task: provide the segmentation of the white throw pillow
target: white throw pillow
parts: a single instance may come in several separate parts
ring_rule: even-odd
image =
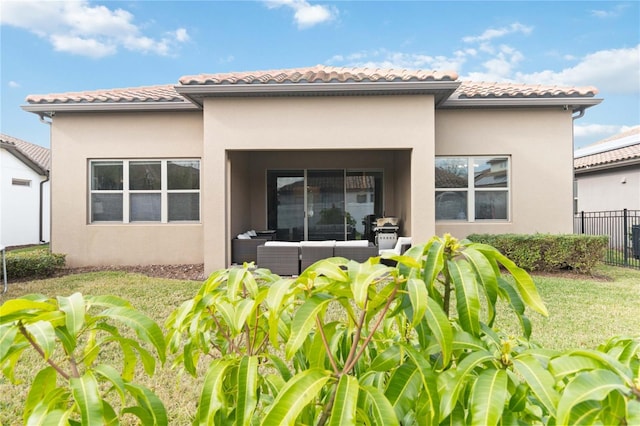
[[[242,233],[237,235],[237,239],[251,239],[251,237],[245,233]]]

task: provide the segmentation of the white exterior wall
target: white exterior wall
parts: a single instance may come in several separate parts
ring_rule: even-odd
[[[583,211],[587,212],[594,211],[620,210],[624,209],[635,210],[640,210],[640,166],[630,167],[585,174],[577,174],[575,178],[577,182],[577,211]]]
[[[40,243],[40,182],[46,180],[45,176],[40,175],[6,150],[0,148],[0,245],[7,246],[14,246]],[[49,236],[49,187],[47,182],[42,188],[44,192],[43,217],[47,220],[43,229],[43,239],[48,242]],[[30,186],[12,185],[13,179],[18,179],[30,181]]]

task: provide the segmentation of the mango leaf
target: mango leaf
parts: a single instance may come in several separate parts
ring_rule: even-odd
[[[439,345],[442,353],[442,357],[443,365],[446,366],[449,364],[451,358],[453,347],[453,329],[450,322],[442,308],[435,300],[430,297],[427,300],[428,309],[425,315],[428,326]]]
[[[367,416],[373,420],[372,424],[375,425],[396,426],[400,426],[393,407],[382,391],[377,388],[370,386],[361,386],[360,389],[366,396],[366,401],[367,405],[363,409]]]
[[[544,316],[548,316],[548,312],[544,304],[530,275],[524,270],[516,265],[516,264],[493,247],[484,244],[474,243],[472,246],[483,252],[488,257],[494,259],[505,267],[513,277],[520,294],[527,305],[537,312]]]
[[[420,370],[415,364],[410,363],[406,363],[401,365],[393,371],[385,390],[385,395],[393,407],[398,418],[403,418],[412,408],[421,388],[422,380],[422,376]]]
[[[0,326],[0,364],[11,348],[18,331],[17,325],[11,324],[7,324]]]
[[[109,365],[105,364],[101,364],[96,366],[93,370],[97,375],[101,376],[112,384],[114,389],[118,392],[122,403],[124,403],[126,396],[125,392],[126,392],[125,382],[119,374],[116,369]]]
[[[253,417],[253,414],[257,405],[257,387],[259,378],[258,373],[258,358],[254,356],[243,356],[239,365],[237,379],[238,387],[236,409],[236,425],[250,425]]]
[[[227,360],[216,360],[210,366],[207,372],[204,382],[196,415],[197,424],[202,425],[214,425],[214,415],[224,406],[224,397],[222,389],[223,383],[227,375],[227,371],[232,365],[231,361]]]
[[[414,327],[421,321],[427,310],[427,305],[428,295],[424,281],[414,278],[410,278],[407,282],[407,289],[413,310],[413,316],[411,325]]]
[[[168,419],[165,407],[160,399],[155,394],[145,387],[134,383],[125,383],[125,386],[128,392],[134,397],[137,402],[139,407],[143,409],[146,414],[147,419],[144,423],[145,425],[164,426],[168,425]]]
[[[564,356],[557,357],[550,360],[548,368],[550,371],[558,381],[562,380],[565,376],[572,375],[585,370],[592,370],[601,368],[602,364],[595,359],[586,356],[572,355],[562,355]]]
[[[367,265],[366,273],[360,273],[353,278],[351,284],[353,295],[353,299],[357,307],[364,310],[368,298],[370,287],[388,275],[390,269],[380,264],[373,264],[366,262],[362,265]]]
[[[378,354],[373,360],[369,368],[370,371],[384,372],[391,371],[395,367],[399,365],[401,361],[401,345],[394,345],[390,346]]]
[[[479,335],[480,329],[479,313],[480,309],[480,303],[476,280],[474,275],[471,271],[468,262],[464,261],[447,261],[449,271],[455,290],[456,307],[460,324],[462,329],[474,335]]]
[[[59,308],[61,311],[65,313],[65,321],[66,327],[71,335],[75,336],[82,328],[84,324],[85,304],[82,294],[76,292],[68,297],[63,297],[59,296],[57,297]]]
[[[25,297],[21,298],[11,299],[4,302],[0,307],[0,324],[12,323],[17,319],[21,319],[27,323],[28,318],[36,315],[42,312],[54,311],[57,307],[53,304],[48,302],[30,300]]]
[[[556,417],[556,407],[561,395],[555,389],[555,381],[550,372],[543,368],[533,355],[525,353],[514,358],[513,363],[516,372],[520,374],[528,384],[532,391],[537,397],[552,417]]]
[[[627,401],[626,419],[627,425],[635,425],[640,424],[640,401],[632,399]]]
[[[409,345],[402,345],[409,358],[418,368],[422,382],[421,399],[420,403],[424,411],[423,415],[429,416],[428,424],[437,424],[439,419],[439,396],[437,386],[437,377],[425,356]]]
[[[504,370],[489,368],[481,373],[474,384],[471,392],[470,411],[471,419],[473,424],[482,425],[497,425],[501,418],[507,397],[507,385],[508,379],[507,374]]]
[[[338,383],[335,395],[334,402],[329,420],[329,425],[331,426],[356,425],[356,415],[359,390],[358,378],[348,375],[342,375]]]
[[[328,258],[315,263],[305,270],[301,276],[302,278],[305,273],[314,273],[318,276],[323,276],[333,281],[344,282],[348,281],[347,275],[342,268],[349,262],[343,258]]]
[[[291,359],[295,353],[302,345],[315,324],[316,317],[323,308],[332,300],[331,296],[323,294],[316,294],[305,301],[295,314],[291,327],[291,334],[285,346],[285,352],[287,359]]]
[[[45,361],[48,360],[55,347],[56,334],[52,325],[48,322],[43,321],[39,321],[34,323],[28,324],[25,327],[27,331],[42,350]]]
[[[558,425],[568,424],[569,418],[572,408],[579,403],[590,400],[600,401],[607,397],[610,392],[618,391],[625,392],[628,390],[621,378],[611,371],[602,369],[581,373],[567,384],[558,403],[556,420]]]
[[[244,328],[247,322],[247,319],[254,309],[255,305],[255,301],[251,299],[243,299],[236,304],[234,313],[233,317],[233,321],[232,325],[236,333],[240,333]]]
[[[478,283],[484,290],[487,299],[488,323],[491,326],[495,317],[495,306],[498,294],[498,284],[496,274],[492,265],[483,253],[471,247],[467,247],[462,253],[475,272]]]
[[[599,351],[586,349],[569,350],[568,355],[573,356],[581,356],[590,358],[596,360],[609,369],[617,374],[621,378],[623,379],[626,385],[630,387],[633,385],[632,376],[633,374],[630,368],[620,362],[607,354]]]
[[[166,356],[166,349],[164,337],[162,331],[155,321],[151,319],[137,310],[124,307],[117,307],[104,310],[96,317],[103,317],[117,320],[131,327],[136,333],[140,339],[153,345],[162,363],[164,363]]]
[[[73,396],[77,404],[80,411],[83,426],[99,425],[103,425],[103,408],[98,386],[98,382],[91,372],[87,372],[79,378],[72,377],[69,381]]]
[[[467,383],[475,379],[474,370],[480,366],[487,362],[492,362],[496,359],[493,354],[487,351],[479,351],[471,353],[462,360],[455,369],[448,370],[438,376],[438,392],[440,396],[440,418],[445,419],[452,413],[458,402],[459,394]]]
[[[56,388],[56,381],[57,373],[53,367],[46,367],[38,372],[32,381],[30,389],[24,404],[23,415],[23,420],[25,425],[37,405],[46,398],[44,397]]]
[[[95,296],[89,296],[85,297],[85,302],[91,306],[96,306],[108,308],[118,307],[122,307],[133,308],[133,306],[126,300],[120,297],[112,295],[99,295]]]
[[[295,420],[305,407],[316,398],[324,386],[331,377],[331,372],[319,369],[309,369],[298,374],[288,381],[278,394],[276,398],[266,414],[263,418],[260,424],[265,426],[286,425],[293,425]]]

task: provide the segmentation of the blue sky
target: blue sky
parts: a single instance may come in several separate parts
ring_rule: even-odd
[[[247,1],[24,1],[0,0],[1,74],[0,83],[1,111],[0,132],[49,147],[49,127],[20,108],[28,95],[177,83],[180,76],[192,74],[275,69],[319,65],[397,68],[457,71],[461,80],[493,81],[597,87],[603,102],[574,123],[576,148],[640,125],[640,2],[540,1],[445,1],[347,1],[331,2],[304,0]]]

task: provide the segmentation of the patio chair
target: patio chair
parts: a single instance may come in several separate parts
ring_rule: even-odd
[[[257,267],[268,269],[274,273],[283,276],[291,276],[298,275],[300,271],[300,250],[299,243],[292,243],[272,241],[267,241],[264,245],[257,246]]]
[[[300,243],[301,261],[300,270],[303,271],[316,262],[323,259],[334,257],[334,249],[336,242],[335,240],[329,240],[325,241],[301,241]]]
[[[269,240],[262,238],[241,239],[235,238],[232,241],[232,263],[241,265],[245,262],[257,262],[257,247],[264,244]]]
[[[396,262],[392,260],[387,258],[387,257],[396,255],[400,255],[410,248],[412,243],[411,237],[399,237],[393,249],[385,249],[379,250],[379,255],[383,257],[381,263],[391,266],[395,266]]]
[[[360,263],[367,261],[369,258],[378,256],[378,248],[372,243],[367,240],[353,240],[349,241],[337,241],[334,250],[334,257],[343,257],[349,260],[353,260]]]

